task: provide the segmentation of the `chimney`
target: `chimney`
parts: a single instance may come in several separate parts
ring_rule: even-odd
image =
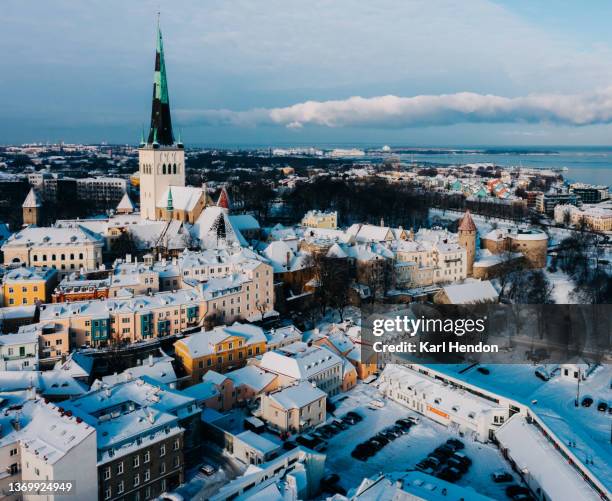
[[[149,367],[153,367],[154,363],[153,359],[153,355],[151,354],[149,354]]]
[[[126,254],[126,258],[125,259],[126,263],[130,263],[132,262],[132,258],[131,254]]]
[[[287,270],[290,266],[291,254],[292,253],[288,252],[286,254],[286,264]]]
[[[380,222],[380,226],[383,227],[385,226],[384,222],[384,218],[381,217]]]

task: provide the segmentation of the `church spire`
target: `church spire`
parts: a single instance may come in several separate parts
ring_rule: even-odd
[[[172,128],[170,110],[168,89],[164,56],[162,35],[158,18],[156,52],[153,88],[151,123],[147,143],[151,145],[156,142],[160,145],[170,146],[174,144],[174,138]]]

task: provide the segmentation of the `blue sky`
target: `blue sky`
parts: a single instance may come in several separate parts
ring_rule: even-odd
[[[4,0],[1,39],[3,69],[0,73],[0,143],[35,141],[136,142],[149,119],[156,10],[161,7],[173,121],[187,144],[253,144],[382,143],[412,145],[511,144],[609,144],[612,134],[612,34],[608,27],[612,14],[612,2],[541,1],[435,0],[302,0],[209,0],[146,2]]]

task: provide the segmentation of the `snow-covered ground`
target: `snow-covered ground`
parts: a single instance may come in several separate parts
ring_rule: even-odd
[[[610,444],[612,420],[609,413],[597,411],[597,402],[602,401],[612,404],[612,390],[610,386],[612,379],[612,365],[601,365],[580,384],[580,402],[586,396],[593,398],[594,404],[589,407],[575,406],[575,400],[578,389],[576,382],[559,377],[559,371],[553,371],[553,367],[546,367],[556,375],[546,383],[534,376],[534,366],[525,364],[510,364],[508,365],[486,365],[491,374],[486,375],[478,372],[474,366],[468,370],[461,370],[466,366],[456,365],[437,365],[432,368],[497,394],[511,398],[530,407],[565,444],[571,444],[572,451],[581,462],[595,474],[608,488],[612,488],[612,448]]]
[[[209,476],[199,471],[199,466],[186,471],[185,474],[185,483],[173,492],[179,493],[186,500],[205,500],[215,493],[227,483],[246,471],[247,466],[224,452],[207,447],[203,461],[212,466],[217,470],[214,474]]]
[[[496,499],[506,499],[504,489],[509,484],[495,484],[490,477],[493,472],[501,469],[511,472],[510,467],[495,446],[476,442],[466,438],[462,438],[445,427],[382,397],[374,383],[368,385],[360,383],[355,388],[339,397],[334,417],[340,417],[350,410],[354,410],[364,417],[363,421],[352,426],[328,440],[326,467],[329,473],[335,472],[341,476],[340,484],[348,490],[357,486],[364,477],[369,477],[382,472],[402,471],[414,468],[416,464],[449,438],[459,438],[466,444],[465,453],[473,460],[473,464],[464,477],[457,482],[458,485],[470,486],[479,492]],[[373,436],[399,419],[408,416],[419,417],[420,422],[411,428],[409,432],[393,441],[364,462],[353,458],[351,453],[355,446]],[[374,399],[385,401],[384,408],[374,410],[367,405]]]
[[[553,273],[548,271],[544,271],[547,277],[553,287],[552,294],[553,299],[556,304],[575,304],[576,300],[571,297],[571,293],[574,289],[574,285],[568,275],[560,270]]]

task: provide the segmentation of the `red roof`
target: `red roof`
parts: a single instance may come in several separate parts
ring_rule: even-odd
[[[223,187],[221,193],[217,202],[217,206],[227,209],[231,209],[231,204],[229,196],[225,188],[226,187]]]
[[[466,210],[464,215],[459,222],[458,231],[477,231],[476,225],[474,223],[469,210]]]

